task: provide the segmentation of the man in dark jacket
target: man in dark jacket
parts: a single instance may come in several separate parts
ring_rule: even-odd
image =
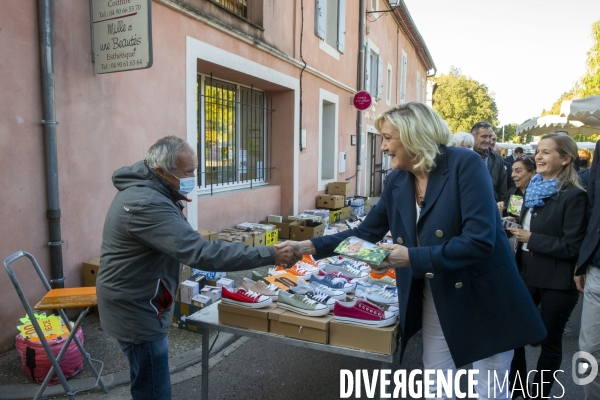
[[[600,184],[598,171],[600,162],[599,157],[594,157],[589,174],[589,182],[587,188],[587,192],[591,207],[591,215],[586,235],[581,246],[575,274],[575,282],[579,290],[584,293],[579,342],[580,351],[589,353],[596,363],[596,367],[600,363]],[[583,386],[586,400],[600,399],[600,372],[594,379]],[[595,145],[595,154],[600,154],[600,140]],[[593,369],[593,360],[585,359],[586,364]],[[599,204],[594,203],[598,198]]]
[[[511,167],[515,161],[520,159],[523,157],[524,151],[522,147],[516,147],[511,155],[506,157],[503,161],[510,163]]]
[[[494,193],[494,197],[497,203],[505,198],[507,190],[507,176],[502,157],[491,149],[491,143],[493,134],[492,125],[488,122],[478,122],[471,128],[471,133],[474,137],[474,150],[479,154],[485,163],[491,178]]]
[[[172,321],[173,300],[180,280],[182,264],[208,271],[239,271],[266,265],[293,265],[302,255],[290,246],[270,247],[249,247],[242,243],[207,242],[188,223],[182,211],[182,201],[190,201],[186,196],[194,187],[198,163],[196,154],[184,140],[171,136],[159,140],[149,149],[144,160],[118,170],[113,174],[113,182],[118,191],[107,213],[103,234],[100,265],[96,287],[102,328],[117,339],[130,364],[131,392],[133,399],[171,399],[171,388],[168,361],[167,333]]]

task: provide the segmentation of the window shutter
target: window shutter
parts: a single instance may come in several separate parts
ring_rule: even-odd
[[[344,52],[345,32],[345,26],[346,4],[346,0],[338,0],[338,21],[337,44],[337,50],[342,53]]]
[[[325,4],[326,0],[315,0],[315,34],[323,40],[325,40],[326,13]]]
[[[383,88],[383,78],[382,80],[383,74],[383,62],[382,57],[381,55],[377,55],[378,74],[377,77],[377,93],[376,97],[380,99],[382,98]]]
[[[370,58],[371,56],[370,51],[370,47],[368,43],[366,43],[365,50],[365,81],[364,86],[365,90],[372,94],[370,90],[371,70],[371,63]]]

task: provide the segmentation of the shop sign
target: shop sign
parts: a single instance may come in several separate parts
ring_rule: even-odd
[[[92,14],[92,42],[95,67],[95,73],[99,74],[150,68],[153,62],[152,49],[151,10],[151,0],[91,0]]]
[[[360,91],[354,95],[353,103],[355,107],[359,110],[364,110],[368,109],[371,105],[372,101],[371,95],[368,92],[364,91]]]

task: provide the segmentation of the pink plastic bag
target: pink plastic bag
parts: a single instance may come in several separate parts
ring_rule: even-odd
[[[22,363],[22,369],[25,374],[36,382],[41,384],[52,366],[40,341],[32,341],[17,334],[16,339],[16,348],[21,357]],[[59,365],[66,379],[73,377],[83,369],[83,358],[73,338]],[[58,355],[67,337],[63,339],[56,339],[48,340],[48,343],[55,357]],[[83,345],[83,332],[80,326],[76,332],[76,336]],[[59,379],[56,372],[48,385],[53,385],[59,383]]]

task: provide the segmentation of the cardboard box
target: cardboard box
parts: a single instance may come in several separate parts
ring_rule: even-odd
[[[260,221],[261,224],[270,224],[275,226],[278,232],[278,238],[285,239],[290,239],[290,225],[298,225],[302,226],[305,225],[304,221],[286,218],[281,220],[281,222]]]
[[[200,229],[197,231],[205,240],[210,241],[214,241],[218,240],[218,232],[211,231],[209,230]]]
[[[341,209],[342,211],[341,216],[341,220],[346,220],[344,219],[350,218],[351,214],[351,206],[346,206]]]
[[[196,306],[183,303],[175,300],[173,310],[172,325],[178,328],[196,332],[198,327],[192,325],[188,325],[186,321],[188,316],[192,315],[196,312],[201,310],[201,308]]]
[[[278,275],[265,277],[264,280],[275,285],[281,289],[287,291],[291,288],[289,287],[297,286],[298,281],[298,277],[292,274],[288,273],[284,273]]]
[[[317,202],[316,204],[317,208],[334,209],[338,209],[344,207],[345,203],[345,197],[340,195],[318,195],[317,198]]]
[[[269,313],[268,317],[270,321],[269,333],[271,333],[303,340],[326,344],[328,343],[329,323],[333,318],[333,315],[328,314],[320,317],[311,317],[298,314],[290,311],[279,308]]]
[[[96,287],[96,279],[100,263],[100,257],[95,257],[91,259],[82,263],[83,273],[83,286],[89,287],[91,286]]]
[[[341,207],[340,209],[330,210],[330,216],[329,223],[332,224],[341,221],[342,214],[343,210]]]
[[[180,301],[186,304],[190,304],[193,297],[199,294],[199,286],[198,282],[187,280],[180,284]]]
[[[332,182],[328,184],[327,189],[327,194],[334,195],[350,196],[350,183],[348,182]]]
[[[232,305],[219,302],[218,307],[219,323],[264,332],[269,332],[269,324],[268,313],[277,308],[276,304],[271,304],[264,308],[254,309]]]
[[[252,232],[253,238],[253,246],[256,247],[261,246],[265,246],[266,244],[266,232],[262,231],[254,231]]]
[[[340,323],[333,320],[329,324],[329,344],[336,345],[390,355],[395,351],[397,345],[399,329],[399,323],[386,327],[378,328],[349,324]]]
[[[306,240],[311,238],[323,236],[325,227],[323,224],[316,223],[310,220],[306,220],[306,226],[300,226],[292,225],[290,228],[290,239],[295,241],[299,241]]]
[[[191,304],[200,308],[204,308],[212,304],[214,300],[210,297],[202,294],[198,294],[192,298]]]

